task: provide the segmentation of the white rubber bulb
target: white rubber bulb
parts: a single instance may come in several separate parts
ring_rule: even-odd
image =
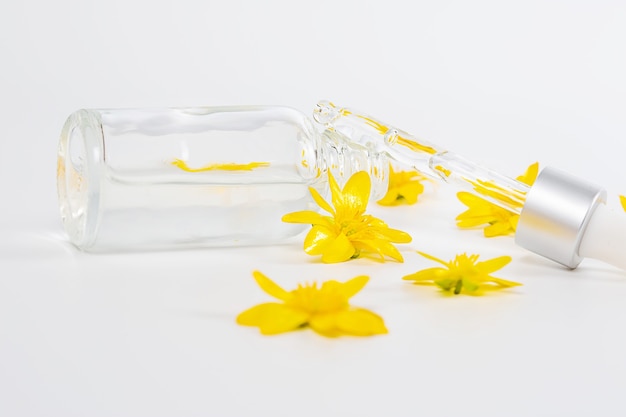
[[[626,213],[622,212],[616,212],[604,204],[599,204],[593,212],[582,238],[579,249],[579,255],[582,257],[594,258],[626,270]]]

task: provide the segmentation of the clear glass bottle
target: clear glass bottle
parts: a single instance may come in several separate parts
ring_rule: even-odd
[[[354,172],[364,170],[369,172],[373,182],[372,199],[380,198],[386,190],[389,163],[385,154],[351,140],[334,129],[319,128],[303,113],[287,107],[258,106],[254,107],[209,107],[142,109],[100,109],[80,110],[70,115],[63,127],[59,145],[57,183],[62,220],[70,241],[81,250],[91,251],[136,250],[277,243],[299,234],[307,226],[282,222],[281,217],[288,212],[317,209],[308,190],[309,185],[325,195],[328,187],[325,173],[329,168],[341,183]]]

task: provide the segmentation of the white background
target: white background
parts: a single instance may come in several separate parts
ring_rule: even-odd
[[[514,177],[533,161],[555,166],[607,186],[612,206],[626,189],[623,144],[626,133],[626,5],[618,1],[315,1],[53,1],[3,1],[0,15],[0,416],[625,416],[626,362],[626,274],[590,259],[571,272],[516,247],[510,238],[482,239],[481,232],[456,230],[453,218],[463,209],[448,186],[429,187],[418,206],[371,210],[393,226],[413,233],[414,243],[402,247],[405,264],[362,259],[339,265],[322,265],[304,254],[298,245],[95,256],[80,253],[65,242],[58,215],[55,184],[57,138],[65,118],[77,108],[105,107],[281,104],[308,112],[320,98],[359,109]],[[307,330],[269,338],[233,323],[237,313],[269,298],[254,285],[250,272],[258,268],[289,289],[304,280],[348,279],[359,274],[370,274],[370,284],[352,301],[383,315],[391,334],[373,338],[324,339]],[[432,265],[413,250],[419,249],[446,259],[466,250],[487,258],[508,254],[515,259],[499,276],[524,283],[524,287],[487,297],[442,297],[434,288],[413,286],[399,279],[406,274]]]

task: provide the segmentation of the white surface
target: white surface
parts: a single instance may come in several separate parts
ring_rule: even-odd
[[[360,260],[338,265],[321,265],[294,246],[92,256],[78,253],[66,244],[59,224],[55,194],[56,142],[65,117],[80,107],[282,104],[308,111],[320,98],[355,107],[514,177],[535,159],[606,185],[613,205],[624,191],[623,141],[626,136],[626,57],[624,50],[626,7],[620,1],[434,2],[224,2],[62,1],[5,2],[0,5],[1,94],[0,179],[3,191],[0,222],[0,416],[8,416],[532,416],[618,416],[626,414],[626,340],[622,325],[626,316],[626,275],[596,261],[585,261],[577,271],[568,271],[513,246],[512,238],[483,239],[478,231],[457,231],[452,218],[463,209],[446,186],[430,189],[420,205],[392,210],[372,208],[391,225],[413,233],[414,243],[403,248],[406,264]],[[372,280],[353,302],[383,315],[391,334],[373,338],[327,340],[305,331],[270,338],[234,324],[236,313],[267,299],[251,279],[251,269],[260,269],[286,288],[308,279],[347,279],[365,272]],[[499,276],[525,283],[521,288],[488,297],[441,297],[433,288],[413,286],[400,280],[402,275],[432,265],[412,252],[415,248],[446,259],[461,251],[476,252],[487,258],[509,253],[514,259]]]

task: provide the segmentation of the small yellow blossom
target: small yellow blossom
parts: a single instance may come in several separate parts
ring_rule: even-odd
[[[256,270],[253,275],[259,286],[268,294],[281,301],[260,304],[245,311],[236,318],[237,324],[258,327],[261,333],[267,335],[272,335],[299,329],[305,327],[309,327],[319,334],[328,337],[334,337],[342,335],[365,336],[388,333],[382,318],[374,313],[365,309],[349,306],[349,299],[361,290],[370,279],[366,276],[358,276],[344,283],[333,280],[327,281],[318,286],[318,283],[299,285],[295,290],[286,291],[260,272]]]
[[[383,260],[388,256],[400,262],[404,261],[402,255],[392,243],[408,243],[412,240],[408,234],[402,231],[389,228],[386,223],[375,217],[365,214],[372,184],[369,176],[365,171],[358,172],[351,176],[341,191],[329,170],[328,175],[333,207],[313,188],[309,188],[312,197],[319,206],[330,214],[329,216],[312,211],[300,211],[287,214],[281,219],[285,222],[311,224],[312,228],[304,239],[304,251],[310,255],[322,255],[322,262],[327,263],[343,262],[360,256],[362,251],[374,252],[379,254]]]
[[[620,198],[620,202],[625,212],[626,210],[626,196],[620,195],[619,198]]]
[[[489,290],[518,286],[523,284],[494,277],[490,274],[502,268],[511,261],[511,257],[504,256],[481,262],[477,262],[479,255],[468,255],[464,253],[456,256],[455,259],[447,262],[422,252],[417,253],[444,266],[425,269],[403,277],[404,280],[411,280],[416,284],[437,285],[444,291],[456,294],[465,293],[472,295],[480,295]]]
[[[466,192],[458,192],[457,197],[468,209],[456,217],[457,226],[463,228],[472,228],[477,226],[486,225],[483,232],[485,237],[491,237],[509,235],[515,232],[519,218],[519,215],[496,205],[472,193]],[[517,178],[517,180],[528,185],[532,185],[537,177],[539,166],[537,162],[528,167],[525,173]]]
[[[246,164],[228,163],[217,164],[213,164],[198,168],[190,168],[184,160],[176,159],[170,163],[184,171],[197,173],[198,172],[202,172],[218,170],[233,171],[250,171],[257,168],[266,167],[270,165],[268,162],[251,162]]]
[[[378,204],[386,206],[398,205],[404,203],[411,205],[416,203],[420,194],[424,191],[424,185],[420,182],[426,179],[423,175],[416,171],[394,171],[393,167],[390,165],[388,190],[386,195],[382,199],[378,201]]]
[[[498,206],[474,194],[467,192],[459,192],[456,197],[469,208],[456,217],[457,226],[461,228],[472,228],[477,226],[486,225],[483,231],[485,237],[503,236],[513,234],[516,229],[519,215]]]

